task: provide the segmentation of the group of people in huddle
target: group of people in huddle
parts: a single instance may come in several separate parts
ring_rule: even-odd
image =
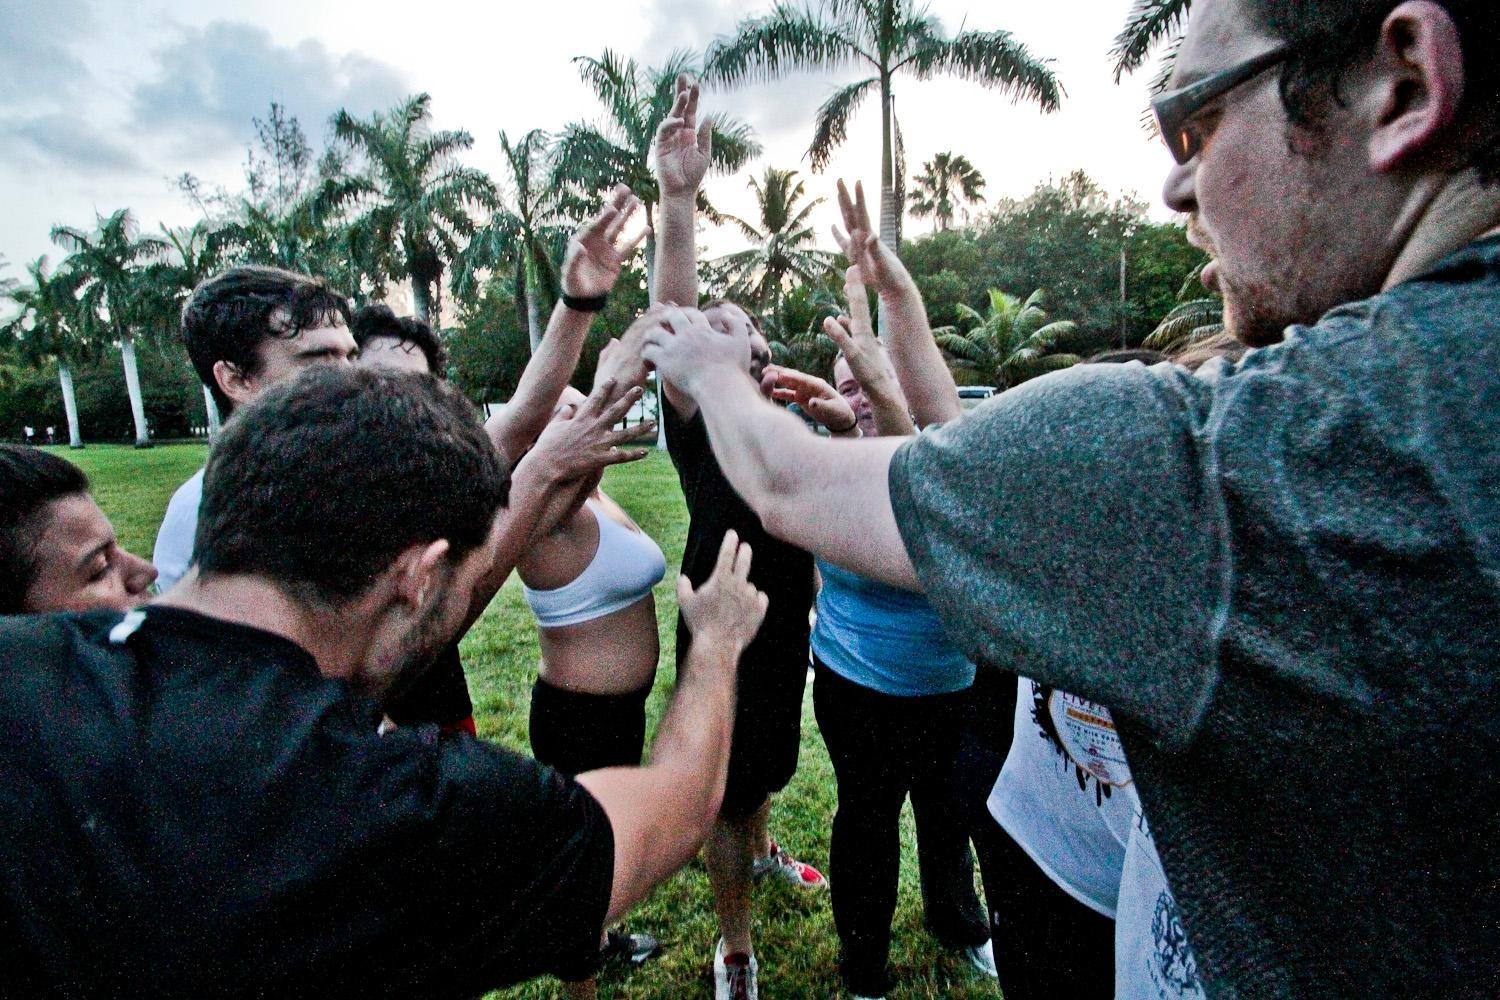
[[[662,944],[620,921],[701,849],[720,933],[711,955],[717,998],[755,1000],[763,984],[752,932],[752,886],[766,876],[830,894],[846,996],[887,996],[903,802],[912,800],[927,927],[1010,997],[1493,996],[1500,992],[1500,822],[1483,795],[1485,767],[1500,745],[1500,96],[1500,15],[1488,0],[1198,0],[1155,117],[1174,162],[1165,196],[1212,258],[1204,282],[1223,295],[1228,337],[1173,358],[1128,351],[1024,384],[965,414],[911,275],[873,231],[862,189],[838,186],[847,309],[824,326],[841,351],[829,379],[777,366],[755,315],[729,300],[699,304],[696,202],[712,151],[695,84],[684,78],[655,145],[660,198],[651,308],[601,352],[590,393],[570,388],[589,328],[639,241],[624,238],[636,197],[621,186],[568,245],[557,309],[511,400],[485,421],[444,379],[443,347],[426,323],[349,302],[317,277],[239,266],[204,282],[183,309],[182,339],[226,419],[204,468],[172,496],[150,563],[122,550],[77,467],[34,448],[0,448],[0,795],[0,997],[472,996],[545,973],[587,998],[603,962],[646,962]],[[621,425],[652,370],[663,385],[665,434],[688,508],[672,696],[646,752],[646,707],[660,657],[654,590],[668,569],[662,550],[600,486],[605,468],[644,456]],[[537,621],[541,659],[529,706],[530,758],[478,738],[458,642],[514,570]],[[769,803],[795,773],[809,663],[815,713],[838,779],[828,878],[776,845]]]

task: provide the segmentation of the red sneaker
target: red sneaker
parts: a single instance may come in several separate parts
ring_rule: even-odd
[[[811,890],[819,890],[827,888],[828,883],[824,875],[812,866],[796,859],[773,842],[770,855],[754,861],[752,870],[754,880],[759,881],[768,876],[773,876],[800,888]]]

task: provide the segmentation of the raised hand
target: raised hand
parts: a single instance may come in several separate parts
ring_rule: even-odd
[[[548,423],[527,457],[543,463],[557,481],[566,481],[593,474],[611,465],[640,460],[647,455],[646,449],[621,446],[654,429],[654,423],[621,429],[615,427],[642,396],[641,386],[612,378],[602,382],[572,414],[564,413]]]
[[[764,619],[769,599],[747,580],[752,562],[751,546],[739,542],[737,533],[726,531],[714,571],[702,585],[695,590],[686,576],[678,577],[678,605],[695,643],[705,642],[742,652],[755,637]]]
[[[862,183],[857,182],[852,199],[845,183],[841,179],[837,184],[838,201],[845,229],[834,227],[833,236],[852,266],[859,268],[863,279],[883,298],[916,292],[915,283],[895,252],[881,242],[872,225]]]
[[[884,348],[874,330],[861,268],[857,265],[849,268],[845,276],[845,292],[848,309],[847,316],[825,318],[823,326],[824,332],[833,340],[845,357],[856,379],[867,389],[877,381],[890,377],[889,361]]]
[[[765,379],[771,386],[771,396],[778,401],[795,403],[810,417],[835,434],[853,433],[857,426],[857,418],[850,404],[824,379],[786,367],[771,364],[766,370]]]
[[[715,330],[700,311],[664,304],[653,308],[642,318],[649,321],[643,337],[642,358],[658,370],[659,375],[690,396],[694,396],[704,376],[715,369],[733,369],[743,373],[749,370],[751,353],[748,330],[724,333]]]
[[[646,235],[645,230],[623,245],[618,239],[640,203],[627,186],[617,185],[599,214],[581,227],[569,241],[562,269],[562,288],[566,294],[582,298],[589,298],[608,295],[618,279],[624,264],[636,251]]]
[[[618,339],[611,339],[601,350],[597,361],[594,380],[595,390],[612,378],[622,384],[631,385],[643,383],[648,372],[645,363],[640,357],[646,328],[639,319]]]
[[[673,107],[658,129],[654,144],[655,172],[663,197],[695,195],[704,180],[710,164],[712,148],[712,121],[699,121],[700,86],[684,74],[678,76]]]

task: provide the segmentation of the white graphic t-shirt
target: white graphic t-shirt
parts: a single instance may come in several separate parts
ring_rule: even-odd
[[[1203,1000],[1194,960],[1140,803],[1123,746],[1108,708],[1070,693],[1052,690],[1021,677],[1019,682],[1013,746],[990,800],[990,810],[1055,883],[1098,912],[1115,918],[1116,1000]]]
[[[1138,811],[1131,831],[1119,892],[1115,934],[1116,1000],[1203,1000],[1204,995],[1198,979],[1196,966],[1145,817]]]
[[[990,811],[1011,836],[1061,889],[1104,916],[1114,918],[1128,830],[1135,803],[1117,787],[1099,779],[1097,768],[1080,766],[1066,751],[1061,733],[1065,731],[1083,747],[1102,710],[1079,699],[1072,699],[1020,677],[1012,746],[989,800]],[[1099,761],[1083,756],[1091,765],[1105,761],[1111,753],[1095,738]],[[1053,717],[1060,715],[1066,721],[1060,730]]]

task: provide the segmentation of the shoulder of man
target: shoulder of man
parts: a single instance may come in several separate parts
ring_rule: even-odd
[[[124,617],[121,612],[107,610],[82,613],[58,613],[0,617],[0,661],[6,665],[0,672],[0,687],[16,692],[26,689],[36,692],[67,669],[93,656],[107,656],[110,632]]]

